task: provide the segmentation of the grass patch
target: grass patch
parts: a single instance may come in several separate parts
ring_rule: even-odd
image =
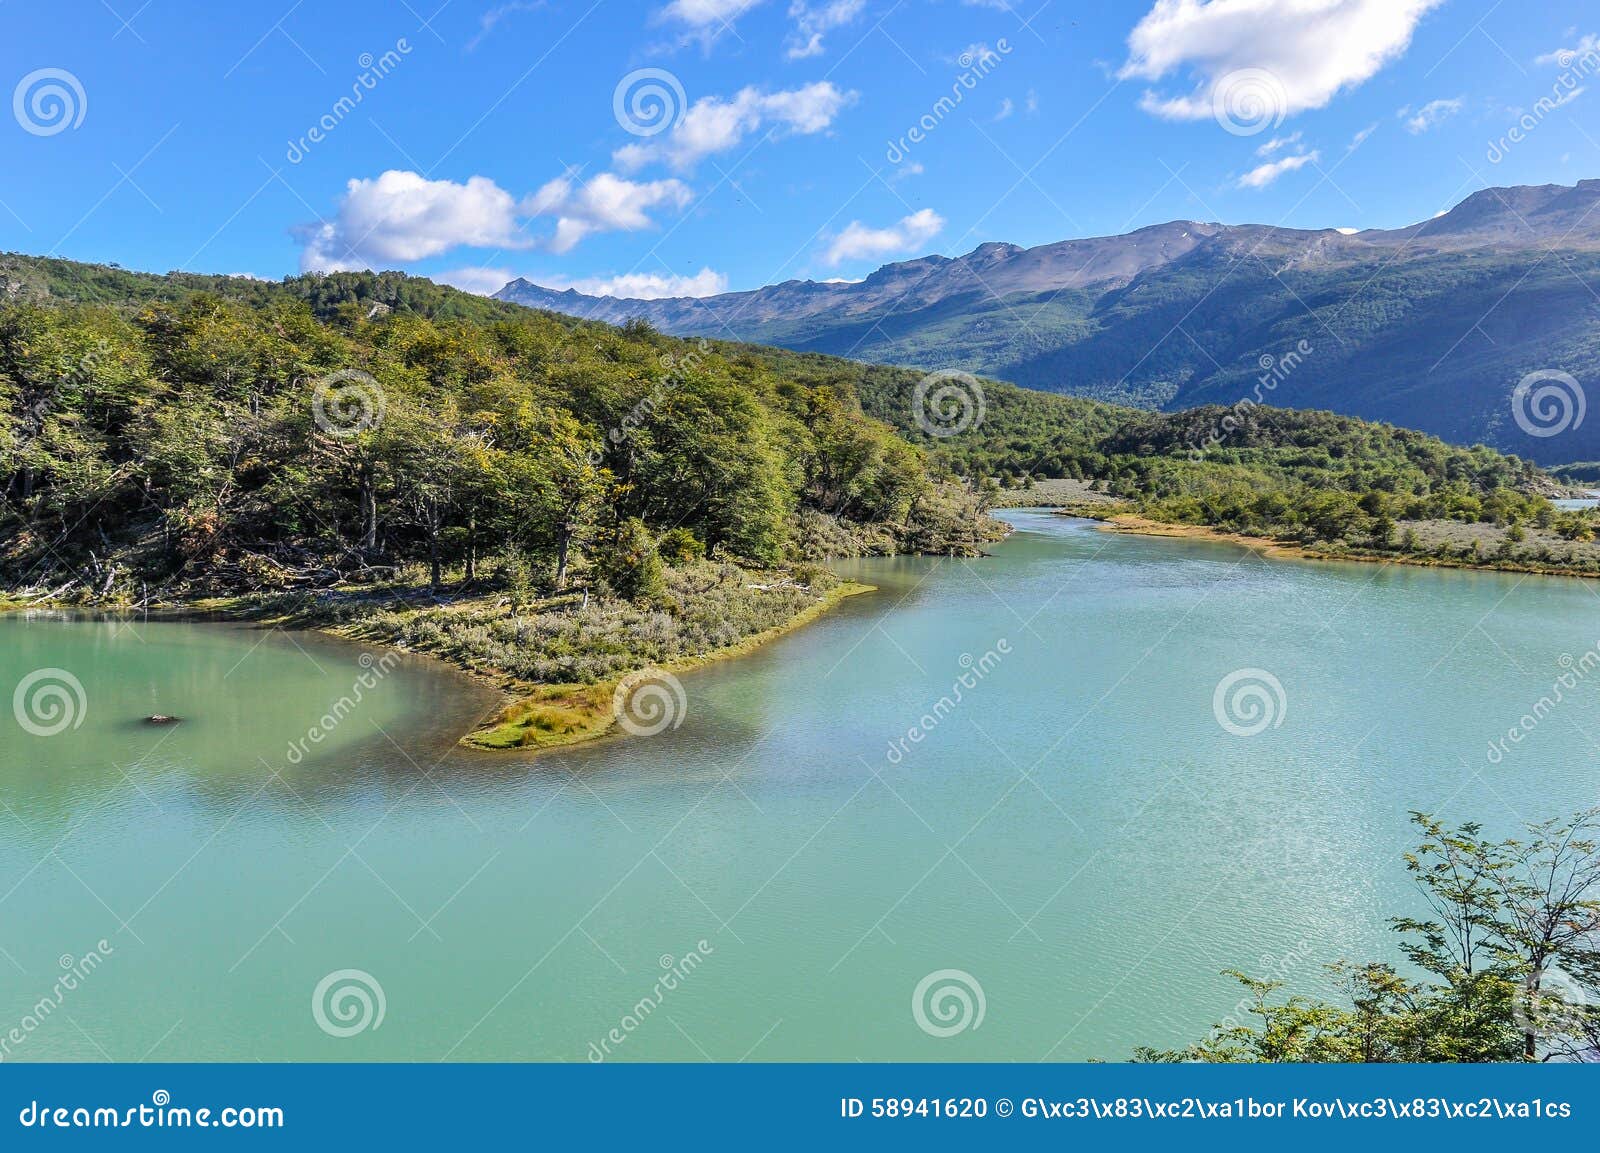
[[[463,743],[478,748],[495,750],[552,748],[588,740],[601,735],[616,723],[612,705],[615,683],[542,686],[531,695],[507,707],[486,725],[463,738]]]
[[[575,744],[603,735],[615,725],[614,693],[624,677],[592,684],[540,685],[527,696],[507,707],[483,726],[461,739],[469,747],[494,750],[539,750]],[[713,650],[683,656],[659,666],[667,673],[680,672],[744,654],[816,619],[847,597],[875,590],[873,586],[840,581],[782,622]]]

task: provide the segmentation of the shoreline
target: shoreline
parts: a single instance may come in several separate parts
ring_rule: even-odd
[[[878,591],[877,586],[843,579],[789,619],[740,640],[706,652],[632,670],[614,679],[592,683],[542,684],[520,681],[502,669],[464,664],[427,649],[402,647],[374,634],[359,620],[322,624],[299,621],[290,614],[262,612],[236,598],[208,598],[159,605],[142,610],[65,606],[0,597],[0,612],[39,610],[84,617],[117,617],[140,611],[144,617],[175,622],[247,624],[313,633],[347,644],[375,647],[436,663],[451,672],[497,691],[501,701],[455,741],[455,747],[490,753],[517,751],[534,754],[585,743],[612,735],[619,722],[613,699],[620,684],[653,672],[671,676],[748,654],[819,619],[850,597]]]
[[[1096,513],[1079,507],[1050,509],[1052,515],[1095,521],[1100,531],[1130,535],[1202,540],[1244,547],[1273,559],[1329,563],[1394,564],[1412,567],[1564,577],[1570,579],[1600,579],[1600,573],[1514,562],[1492,562],[1472,563],[1452,558],[1430,557],[1353,550],[1335,555],[1267,538],[1232,532],[1205,525],[1192,525],[1157,521],[1129,512]]]
[[[503,708],[457,740],[459,746],[487,752],[521,751],[535,754],[594,741],[610,735],[620,722],[613,702],[618,688],[633,678],[654,672],[671,676],[744,655],[813,622],[850,597],[878,591],[876,586],[843,580],[787,621],[728,645],[697,655],[636,669],[616,679],[588,684],[525,685],[518,692],[486,670],[462,670],[495,682],[507,699]]]

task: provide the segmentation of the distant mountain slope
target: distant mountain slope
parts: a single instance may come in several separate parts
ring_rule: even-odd
[[[1546,462],[1600,458],[1600,415],[1554,436],[1530,436],[1513,417],[1511,394],[1525,373],[1564,370],[1594,391],[1600,380],[1600,179],[1576,184],[1484,189],[1437,218],[1398,229],[1354,233],[1179,221],[1116,236],[1067,241],[1029,249],[991,242],[959,258],[932,256],[886,266],[857,284],[788,281],[750,292],[652,301],[589,297],[514,280],[497,299],[616,323],[639,316],[670,333],[708,335],[923,368],[958,368],[1043,389],[1168,409],[1251,398],[1282,406],[1325,409],[1417,427],[1459,443],[1483,442]]]

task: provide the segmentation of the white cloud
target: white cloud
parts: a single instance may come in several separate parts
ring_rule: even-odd
[[[1465,105],[1464,97],[1432,100],[1420,108],[1406,120],[1406,128],[1413,134],[1419,134],[1433,127],[1454,115]],[[1399,115],[1405,116],[1409,109],[1402,109]]]
[[[707,268],[691,276],[642,273],[632,273],[606,278],[576,278],[557,277],[541,280],[545,286],[559,290],[572,289],[589,296],[652,300],[673,297],[704,297],[727,292],[728,283],[726,275]]]
[[[1298,130],[1287,136],[1271,138],[1256,149],[1256,155],[1264,157],[1269,156],[1285,148],[1298,144],[1302,137],[1302,133]]]
[[[360,269],[423,259],[459,246],[526,248],[533,242],[519,230],[516,198],[485,177],[473,176],[463,184],[445,180],[430,181],[416,172],[389,170],[374,179],[352,179],[332,220],[300,230],[305,242],[301,260],[302,271]]]
[[[486,39],[490,36],[499,25],[510,16],[522,12],[534,11],[544,6],[544,0],[511,0],[486,11],[479,17],[479,31],[464,45],[464,51],[472,52]]]
[[[1000,106],[992,120],[996,122],[1002,121],[1010,117],[1015,112],[1015,105],[1011,98],[1007,97],[1002,99]]]
[[[1552,65],[1562,68],[1569,68],[1581,58],[1590,57],[1600,54],[1600,35],[1590,33],[1581,37],[1574,47],[1561,49],[1538,56],[1535,62],[1540,65]]]
[[[901,254],[921,246],[941,231],[945,223],[944,219],[931,209],[923,209],[886,228],[875,229],[853,220],[829,245],[824,259],[831,265],[836,266],[847,261]]]
[[[1314,150],[1310,152],[1287,156],[1279,160],[1265,163],[1251,170],[1238,179],[1237,187],[1258,189],[1267,187],[1285,173],[1292,172],[1318,160],[1321,153]]]
[[[548,247],[559,254],[569,251],[589,234],[607,231],[637,231],[652,226],[649,210],[661,206],[683,209],[693,197],[688,187],[676,179],[635,182],[607,172],[585,181],[570,173],[550,181],[524,202],[522,209],[529,215],[556,218],[555,232],[548,240]]]
[[[765,93],[754,87],[744,88],[730,100],[707,96],[695,102],[669,134],[659,140],[628,145],[614,152],[613,161],[625,171],[635,171],[649,163],[662,160],[678,171],[690,171],[703,158],[735,148],[749,135],[768,124],[773,128],[807,136],[828,129],[840,111],[855,99],[855,93],[841,91],[830,82],[822,81],[791,90]]]
[[[672,0],[660,14],[663,19],[678,21],[698,30],[720,30],[748,10],[760,4],[764,0]]]
[[[792,0],[787,15],[796,22],[794,30],[786,43],[786,54],[789,59],[811,58],[825,52],[824,34],[852,23],[865,8],[865,0],[834,0],[814,5],[804,0]]]
[[[541,246],[566,253],[587,235],[607,231],[636,231],[653,226],[648,211],[657,207],[683,208],[692,199],[689,187],[674,179],[637,183],[607,172],[583,182],[573,173],[550,181],[534,195],[519,201],[487,177],[473,176],[463,184],[445,180],[431,181],[414,172],[390,170],[375,179],[352,179],[333,219],[297,230],[305,242],[301,260],[302,271],[328,271],[389,267],[434,256],[461,246],[518,250]],[[541,240],[525,229],[529,217],[555,217],[554,234]]]
[[[1373,122],[1355,133],[1346,148],[1346,154],[1352,152],[1363,144],[1379,126],[1378,122]]]
[[[516,277],[510,269],[470,266],[445,271],[435,275],[431,278],[470,293],[485,296],[491,296]]]
[[[1229,94],[1228,77],[1243,72],[1256,79],[1255,92],[1271,104],[1274,123],[1288,115],[1325,106],[1341,89],[1356,87],[1406,51],[1418,21],[1444,0],[1158,0],[1128,36],[1129,56],[1119,75],[1157,82],[1175,72],[1188,70],[1196,85],[1190,94],[1171,95],[1146,90],[1140,106],[1157,116],[1177,120],[1212,118],[1214,101]]]
[[[924,166],[919,162],[903,163],[892,172],[889,177],[891,182],[897,182],[901,180],[923,175],[926,171]]]

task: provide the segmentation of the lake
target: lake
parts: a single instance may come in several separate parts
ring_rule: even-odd
[[[1600,598],[1586,580],[1389,566],[1271,561],[1226,544],[1115,535],[1045,512],[1007,511],[1018,531],[984,560],[877,558],[838,566],[879,589],[747,657],[684,674],[678,727],[538,758],[468,752],[452,741],[495,703],[492,694],[437,664],[303,634],[217,624],[98,621],[16,613],[0,619],[0,686],[15,697],[0,752],[0,1050],[11,1060],[1111,1059],[1200,1037],[1240,999],[1221,969],[1237,967],[1319,993],[1325,960],[1396,957],[1386,918],[1420,908],[1400,861],[1412,808],[1504,831],[1596,800],[1600,672],[1540,718],[1532,706],[1600,640]],[[153,712],[182,717],[175,726],[141,724]]]

